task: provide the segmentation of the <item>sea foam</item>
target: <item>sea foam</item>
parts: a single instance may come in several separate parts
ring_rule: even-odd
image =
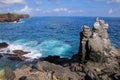
[[[56,40],[48,40],[41,42],[35,41],[31,41],[24,39],[19,39],[21,40],[17,40],[13,42],[6,42],[10,44],[9,45],[8,49],[12,51],[14,50],[22,50],[27,52],[31,52],[30,53],[23,55],[23,56],[31,58],[31,59],[43,57],[47,57],[49,55],[58,55],[62,57],[69,57],[65,55],[69,54],[70,49],[71,51],[71,46],[63,42]],[[14,54],[12,52],[10,53]]]

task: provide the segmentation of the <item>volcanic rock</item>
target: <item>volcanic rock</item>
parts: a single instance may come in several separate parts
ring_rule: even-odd
[[[6,13],[4,14],[0,14],[0,22],[15,22],[13,21],[20,22],[18,21],[22,18],[29,18],[29,15],[27,14],[16,14],[10,13]]]
[[[0,49],[5,48],[6,48],[10,45],[5,42],[1,42],[3,43],[0,43]]]
[[[34,80],[32,79],[39,80],[81,80],[83,79],[74,72],[71,72],[70,70],[59,65],[57,65],[44,61],[40,61],[33,67],[27,67],[23,69],[23,68],[18,69],[14,71],[16,75],[16,78],[13,80],[16,80],[24,78],[23,80]]]
[[[83,27],[83,29],[80,35],[81,36],[79,52],[78,51],[79,58],[80,60],[78,61],[83,60],[81,61],[83,65],[84,65],[82,70],[86,73],[85,78],[85,80],[119,80],[120,78],[120,55],[119,57],[120,53],[119,50],[118,50],[114,47],[111,45],[108,35],[107,31],[108,27],[108,24],[104,22],[106,21],[100,20],[97,17],[95,24],[94,22],[94,26],[91,30],[87,27]],[[75,67],[77,66],[76,64]]]
[[[24,55],[29,53],[31,52],[25,52],[21,50],[13,50],[13,53],[17,55]]]
[[[5,70],[4,74],[5,72],[5,80],[13,80],[15,78],[15,74],[12,70],[11,68],[7,67],[6,66],[4,70]]]

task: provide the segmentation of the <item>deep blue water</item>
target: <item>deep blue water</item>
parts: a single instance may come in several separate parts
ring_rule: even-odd
[[[66,57],[70,57],[74,54],[77,53],[79,46],[79,38],[80,38],[79,34],[81,31],[82,24],[83,25],[87,25],[91,27],[92,27],[96,19],[95,17],[31,17],[33,18],[26,19],[22,19],[21,22],[17,23],[0,23],[0,41],[4,42],[5,41],[12,45],[10,48],[18,49],[22,49],[27,51],[31,51],[33,53],[29,55],[26,56],[31,56],[35,57],[53,55],[58,55]],[[109,27],[108,31],[110,39],[112,43],[115,47],[120,48],[120,18],[106,18],[104,17],[99,19],[105,19],[105,22],[109,23]]]

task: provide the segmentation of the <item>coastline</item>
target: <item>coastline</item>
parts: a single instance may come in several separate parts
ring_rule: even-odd
[[[21,14],[9,13],[3,13],[1,14],[0,15],[0,22],[3,22],[1,23],[6,22],[16,22],[14,21],[18,22],[20,22],[18,21],[22,18],[29,18],[29,15],[27,14]]]
[[[36,59],[35,60],[34,64],[30,66],[24,66],[20,68],[15,70],[13,73],[16,77],[14,80],[26,80],[26,79],[30,80],[34,78],[37,80],[62,80],[79,80],[94,79],[101,80],[108,79],[106,80],[112,79],[116,79],[116,80],[120,78],[119,71],[120,73],[120,67],[119,69],[120,63],[120,54],[118,50],[113,47],[109,41],[109,38],[106,31],[108,26],[104,21],[97,19],[94,25],[94,29],[92,31],[88,26],[84,26],[83,29],[81,37],[80,44],[82,44],[80,47],[78,54],[74,55],[73,55],[71,59],[63,58],[58,57],[60,56],[49,56],[44,58]],[[26,58],[21,55],[27,54],[26,52],[22,51],[17,51],[17,53],[14,58],[9,55],[12,58],[8,58],[14,61],[17,60],[24,61],[28,58]],[[88,48],[84,48],[84,45],[89,45],[85,43],[90,39],[91,40]],[[105,31],[104,34],[101,35],[101,32],[99,35],[99,31],[104,31],[104,29],[100,27],[105,27]],[[103,40],[106,40],[106,43],[102,43],[101,40],[101,36]],[[103,49],[99,47],[102,46],[104,46],[103,45],[108,47]],[[97,41],[95,40],[100,41],[97,43],[100,45],[95,45],[97,44],[93,42]],[[4,43],[4,48],[8,47],[8,45]],[[104,49],[105,53],[103,55],[102,52]],[[25,71],[29,73],[27,74],[24,73],[24,72]],[[97,36],[94,34],[98,33]],[[88,54],[89,52],[89,55],[85,55]],[[100,26],[97,25],[100,24]],[[41,74],[43,76],[40,76]],[[97,49],[95,48],[98,47]],[[87,53],[85,52],[88,51]],[[2,57],[4,56],[3,54]],[[103,60],[100,59],[102,58]],[[13,53],[12,55],[14,55]],[[21,74],[23,73],[25,74]],[[37,76],[38,74],[39,76]],[[95,35],[92,35],[93,34]],[[95,39],[94,38],[95,36]],[[90,56],[92,57],[89,57]]]

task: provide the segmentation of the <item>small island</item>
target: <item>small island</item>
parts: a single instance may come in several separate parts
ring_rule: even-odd
[[[0,22],[15,22],[13,21],[20,22],[18,21],[22,18],[29,18],[29,14],[21,14],[9,13],[1,13],[0,16]]]

